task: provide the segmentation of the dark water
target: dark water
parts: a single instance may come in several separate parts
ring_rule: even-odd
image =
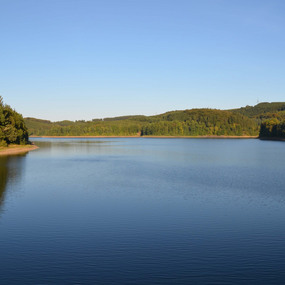
[[[0,284],[285,284],[285,143],[253,140],[175,139],[137,139],[40,139],[34,140],[40,149],[23,156],[0,157]]]

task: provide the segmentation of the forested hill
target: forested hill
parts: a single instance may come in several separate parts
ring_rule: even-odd
[[[4,104],[3,99],[0,95],[0,146],[6,146],[10,144],[27,144],[28,142],[28,131],[25,125],[25,123],[23,117],[9,106],[9,105]]]
[[[285,102],[274,102],[270,103],[266,102],[264,102],[258,104],[254,106],[248,106],[237,109],[228,110],[235,113],[238,113],[246,116],[250,118],[260,119],[267,118],[274,116],[283,111],[285,112]]]
[[[229,136],[258,135],[259,131],[259,126],[254,120],[240,114],[227,111],[212,109],[191,109],[193,110],[176,111],[168,112],[160,115],[152,116],[129,116],[112,118],[108,118],[103,120],[97,119],[90,121],[67,121],[53,122],[31,118],[26,118],[25,121],[31,135],[45,136],[137,136],[145,136],[149,135],[160,136],[181,136],[222,135]]]
[[[272,103],[261,103],[254,106],[247,106],[243,108],[231,110],[233,112],[242,114],[247,116],[255,120],[260,125],[260,129],[259,138],[277,138],[285,139],[285,102],[274,102]]]

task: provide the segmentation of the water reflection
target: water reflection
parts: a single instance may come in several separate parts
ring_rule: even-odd
[[[98,154],[106,152],[106,148],[109,153],[109,149],[114,147],[114,144],[116,144],[116,141],[111,141],[99,139],[96,140],[92,139],[68,139],[64,138],[62,139],[49,139],[45,140],[35,139],[31,140],[40,148],[40,152],[36,155],[43,157],[44,156],[54,156],[58,157],[73,154],[80,154],[84,153],[89,154],[97,153]]]
[[[285,284],[284,266],[285,237],[284,218],[285,214],[284,167],[285,150],[283,144],[253,140],[229,140],[127,139],[34,139],[40,149],[23,157],[12,157],[0,159],[1,199],[0,211],[5,211],[0,220],[1,284],[39,284],[79,284],[163,284],[167,283],[184,284]]]
[[[23,168],[23,164],[25,160],[25,158],[27,154],[21,154],[23,155],[13,156],[6,156],[0,157],[0,212],[2,212],[3,207],[5,200],[8,185],[15,185],[21,179]]]
[[[1,206],[4,200],[5,188],[6,188],[8,173],[7,162],[8,158],[6,157],[2,158],[0,158],[0,209],[1,211]]]

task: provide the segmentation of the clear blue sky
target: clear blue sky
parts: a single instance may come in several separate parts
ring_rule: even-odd
[[[53,121],[67,119],[71,120],[135,114],[149,115],[162,113],[166,111],[205,107],[224,109],[256,104],[257,100],[270,102],[275,101],[285,101],[285,0],[104,0],[0,0],[0,94],[4,97],[4,101],[26,116],[48,119]]]

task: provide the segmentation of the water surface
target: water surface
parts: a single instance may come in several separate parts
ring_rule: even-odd
[[[0,158],[0,224],[1,284],[242,284],[281,284],[285,282],[285,229],[284,225],[285,209],[285,189],[284,185],[285,163],[285,143],[260,140],[190,139],[111,138],[107,139],[34,139],[35,143],[41,148],[25,155]]]

